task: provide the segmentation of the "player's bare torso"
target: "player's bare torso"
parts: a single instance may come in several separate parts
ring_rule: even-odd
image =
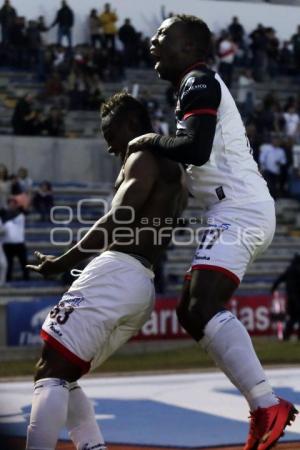
[[[185,178],[179,164],[164,158],[151,155],[153,162],[157,168],[157,172],[151,192],[147,200],[139,210],[134,211],[134,215],[132,223],[126,224],[123,231],[121,229],[124,226],[120,223],[120,232],[117,239],[111,244],[110,249],[139,255],[145,258],[153,264],[154,264],[168,244],[171,238],[173,230],[187,202],[187,193],[185,185]],[[124,180],[124,168],[123,166],[115,183],[116,193],[112,203],[112,207],[117,207],[122,194],[122,187]],[[142,178],[148,176],[146,169],[138,175]],[[141,152],[139,158],[145,158],[147,153]],[[125,164],[130,164],[130,157]],[[122,231],[126,236],[122,237]]]

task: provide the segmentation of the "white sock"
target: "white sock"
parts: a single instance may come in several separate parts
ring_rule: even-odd
[[[37,381],[34,385],[34,391],[30,419],[30,423],[27,430],[27,437],[26,450],[55,450],[60,431],[65,424],[67,416],[69,395],[69,383],[63,380],[54,378],[45,378]]]
[[[96,421],[95,416],[94,409],[90,401],[80,387],[77,382],[70,384],[69,404],[67,420],[67,427],[70,436],[77,450],[87,450],[91,449],[96,450],[106,450],[104,439]]]
[[[248,402],[251,412],[258,408],[265,408],[278,403],[278,399],[273,392],[262,367],[257,357],[249,335],[247,331],[240,321],[229,311],[221,311],[212,318],[207,324],[204,330],[204,337],[200,342],[202,346],[210,355],[217,365],[244,396]]]

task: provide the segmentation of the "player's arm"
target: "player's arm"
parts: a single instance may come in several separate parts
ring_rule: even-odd
[[[52,274],[64,272],[71,269],[89,256],[96,254],[106,249],[108,245],[112,242],[113,232],[117,227],[131,227],[133,223],[135,214],[138,214],[147,201],[158,176],[158,168],[154,156],[149,152],[139,152],[130,156],[126,162],[124,170],[124,180],[113,200],[111,209],[106,215],[99,219],[79,242],[64,254],[56,258],[44,255],[38,252],[35,253],[39,263],[37,266],[28,266],[29,268],[47,276]]]
[[[148,134],[135,139],[129,143],[129,152],[139,150],[145,146],[152,151],[159,153],[160,155],[184,164],[193,164],[199,166],[203,165],[209,160],[215,134],[217,118],[217,112],[221,99],[221,90],[219,82],[215,79],[211,77],[203,76],[205,77],[193,77],[187,80],[179,95],[179,100],[181,104],[182,118],[185,128],[183,132],[175,137],[166,136],[162,136],[155,134]]]

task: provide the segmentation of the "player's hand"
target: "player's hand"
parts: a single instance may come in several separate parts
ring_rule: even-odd
[[[37,251],[34,253],[37,260],[37,265],[27,265],[26,267],[29,269],[39,273],[45,277],[45,278],[64,272],[65,270],[61,262],[57,257],[49,255],[45,255]]]
[[[128,143],[127,152],[127,157],[132,153],[139,151],[146,150],[150,147],[148,146],[153,143],[153,142],[159,135],[155,133],[147,133],[132,140]]]

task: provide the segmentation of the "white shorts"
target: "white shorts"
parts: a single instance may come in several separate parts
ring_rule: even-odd
[[[190,270],[215,270],[223,273],[231,279],[238,285],[241,281],[250,263],[259,255],[267,249],[273,238],[276,226],[275,207],[273,201],[266,201],[249,204],[244,206],[226,207],[208,211],[205,215],[205,222],[197,234],[197,238],[198,246],[194,256]],[[188,272],[186,279],[192,278]]]
[[[51,310],[42,326],[41,337],[72,363],[80,366],[84,374],[99,365],[136,333],[150,317],[154,305],[155,293],[153,280],[154,276],[153,272],[145,267],[135,258],[124,253],[113,251],[106,251],[89,263],[78,278],[64,295],[56,307]]]

